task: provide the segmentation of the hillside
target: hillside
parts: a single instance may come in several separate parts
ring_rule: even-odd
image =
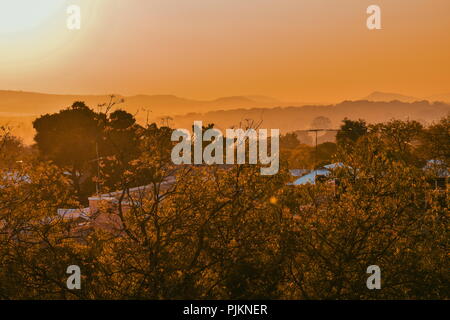
[[[385,101],[388,102],[392,101],[411,102],[421,101],[425,100],[433,102],[437,101],[442,102],[450,103],[450,93],[444,94],[440,94],[423,97],[416,97],[395,93],[390,93],[384,92],[376,91],[360,100],[365,100],[379,102]]]
[[[149,121],[161,124],[163,116],[170,116],[169,124],[174,127],[181,128],[191,128],[193,121],[202,120],[206,123],[213,123],[220,128],[225,128],[244,125],[248,118],[257,122],[263,121],[261,126],[265,128],[280,128],[284,133],[299,130],[309,129],[314,118],[321,116],[329,118],[334,128],[338,127],[342,119],[346,117],[353,119],[361,118],[371,122],[380,122],[392,119],[412,119],[427,123],[437,120],[450,112],[450,104],[424,101],[417,101],[411,97],[375,92],[366,99],[355,101],[346,101],[333,105],[304,105],[300,103],[283,102],[273,98],[261,96],[243,96],[225,97],[207,101],[187,99],[171,95],[140,95],[128,97],[117,96],[126,100],[120,107],[136,115],[139,122],[143,124],[147,121],[147,109]],[[0,91],[0,125],[8,125],[13,128],[14,134],[24,139],[25,143],[29,144],[33,142],[34,131],[32,127],[32,121],[41,114],[52,113],[69,106],[75,101],[84,101],[90,106],[95,109],[97,105],[109,101],[109,95],[60,95],[13,91]],[[387,101],[372,101],[382,98]],[[445,98],[445,94],[436,97]],[[415,100],[405,102],[399,100]]]
[[[143,95],[127,96],[117,95],[117,98],[123,98],[125,102],[122,107],[130,112],[135,113],[142,109],[151,110],[154,115],[166,115],[185,114],[191,112],[205,112],[220,109],[252,108],[261,107],[269,107],[295,105],[301,104],[297,102],[283,102],[273,98],[260,96],[242,96],[224,97],[213,100],[198,100],[182,98],[172,95]],[[69,106],[75,101],[83,101],[88,105],[94,108],[99,104],[109,101],[109,95],[66,95],[38,93],[17,91],[0,91],[0,115],[7,113],[30,115],[38,115],[55,112],[61,109]]]
[[[284,132],[289,132],[299,130],[309,129],[313,120],[319,116],[326,117],[330,119],[333,128],[338,128],[342,119],[346,118],[355,119],[361,118],[371,123],[388,121],[392,119],[406,119],[417,120],[423,123],[430,123],[446,115],[450,112],[450,104],[440,103],[431,103],[427,101],[423,101],[410,103],[397,101],[387,102],[375,102],[364,100],[360,101],[347,101],[334,105],[321,106],[311,105],[296,107],[258,108],[215,111],[201,114],[197,113],[174,117],[172,125],[179,128],[190,128],[194,120],[202,120],[206,123],[214,123],[218,127],[223,128],[244,125],[248,118],[257,122],[262,121],[261,127],[266,128],[279,128]]]
[[[381,101],[396,101],[409,102],[413,102],[422,100],[422,99],[414,97],[404,95],[395,93],[387,93],[383,92],[375,91],[363,99],[364,100],[380,102]]]

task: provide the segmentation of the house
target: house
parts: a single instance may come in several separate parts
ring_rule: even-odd
[[[121,229],[121,221],[119,213],[124,213],[133,208],[140,206],[142,200],[153,192],[154,184],[143,186],[137,187],[94,196],[88,198],[89,203],[89,207],[78,209],[58,209],[57,214],[64,219],[79,222],[79,226],[84,229],[89,228],[98,228],[109,231]],[[174,176],[168,176],[163,182],[159,184],[161,190],[167,189],[174,184],[176,180]]]
[[[5,172],[0,172],[0,185],[0,189],[5,187],[6,186],[1,184],[1,183],[5,183],[9,185],[18,185],[24,183],[32,183],[31,179],[28,175],[20,173],[19,171],[7,171]]]
[[[428,181],[433,188],[436,189],[443,190],[441,191],[447,190],[448,182],[450,175],[448,168],[443,161],[439,160],[428,160],[426,164],[423,168],[423,171],[427,172],[430,177]]]
[[[330,164],[315,170],[314,170],[307,174],[302,176],[293,182],[288,185],[298,185],[315,184],[317,180],[318,181],[327,177],[332,172],[329,170],[336,169],[334,168],[345,166],[341,163],[333,163],[335,164]]]
[[[291,176],[296,177],[300,177],[310,172],[310,170],[308,169],[293,169],[289,170],[289,171],[291,175]]]

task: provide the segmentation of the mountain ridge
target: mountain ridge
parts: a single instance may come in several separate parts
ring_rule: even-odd
[[[323,105],[313,104],[302,104],[298,106],[291,104],[282,104],[272,100],[266,101],[271,103],[265,104],[240,96],[226,97],[208,101],[196,101],[168,95],[151,95],[153,102],[159,101],[159,112],[154,112],[152,108],[143,103],[150,101],[147,96],[139,96],[126,97],[126,103],[115,107],[125,109],[135,115],[139,123],[144,124],[148,121],[160,124],[169,122],[170,126],[177,128],[191,128],[193,121],[201,120],[205,123],[214,123],[218,128],[223,129],[244,125],[250,119],[260,123],[263,128],[278,128],[284,133],[299,130],[309,129],[311,124],[316,117],[325,117],[329,118],[334,128],[338,128],[341,122],[345,117],[353,119],[361,118],[370,123],[389,121],[393,119],[410,120],[417,120],[423,123],[430,123],[450,113],[450,105],[442,102],[431,102],[423,100],[412,102],[404,102],[397,100],[390,101],[348,100],[340,103]],[[6,94],[5,91],[0,91],[0,125],[7,125],[14,128],[13,134],[22,138],[26,144],[33,144],[34,130],[32,126],[32,121],[41,114],[56,112],[71,105],[75,101],[90,98],[86,103],[95,109],[97,104],[109,101],[109,96],[40,95],[40,99],[37,104],[34,93],[24,94],[18,92]],[[179,113],[170,114],[176,102]],[[130,108],[130,104],[138,107]],[[268,98],[258,98],[263,100]],[[15,108],[10,107],[15,104]]]
[[[414,102],[419,101],[424,101],[424,100],[432,102],[438,101],[443,102],[450,102],[450,93],[439,94],[423,97],[417,97],[405,95],[397,93],[377,91],[375,91],[362,99],[364,100],[381,102],[382,101],[390,102],[391,101]]]
[[[191,99],[169,94],[141,94],[129,96],[117,94],[115,98],[126,100],[120,107],[134,114],[144,110],[149,111],[155,116],[165,116],[182,115],[190,113],[203,113],[211,111],[224,110],[283,107],[313,105],[326,105],[318,103],[288,102],[271,97],[259,95],[247,95],[227,96],[209,100]],[[88,105],[95,109],[98,105],[109,101],[111,95],[103,94],[58,94],[27,91],[0,90],[0,115],[6,116],[9,112],[18,115],[22,113],[27,116],[33,115],[37,116],[48,113],[52,113],[71,106],[74,101],[83,101]],[[450,94],[440,94],[421,98],[395,93],[375,91],[360,100],[383,102],[397,101],[406,102],[413,102],[426,100],[432,102],[437,101],[450,102]]]
[[[299,105],[303,103],[295,102],[283,102],[272,97],[258,96],[231,96],[221,97],[211,100],[202,100],[190,99],[168,94],[163,94],[147,95],[143,94],[128,96],[118,94],[114,96],[118,99],[125,99],[125,103],[121,106],[126,110],[135,113],[143,108],[148,109],[155,113],[160,115],[168,113],[175,114],[183,114],[191,112],[205,112],[219,108],[229,109],[263,107],[285,106],[293,104]],[[99,104],[109,101],[110,95],[57,94],[44,93],[24,91],[0,90],[0,112],[9,112],[31,114],[39,115],[47,113],[51,113],[70,106],[75,101],[83,101],[93,109]]]

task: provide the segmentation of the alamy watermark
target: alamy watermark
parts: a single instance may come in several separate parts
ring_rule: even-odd
[[[71,4],[66,7],[67,20],[66,21],[66,26],[68,30],[80,30],[82,21],[81,16],[81,6],[76,4]],[[369,30],[378,30],[382,29],[381,24],[381,10],[380,6],[374,4],[367,7],[366,12],[369,15],[366,22],[366,25]]]
[[[193,131],[193,135],[186,129],[177,129],[173,131],[171,139],[174,142],[178,142],[172,150],[171,157],[174,164],[192,164],[192,159],[194,164],[208,164],[206,165],[218,164],[245,164],[248,154],[248,164],[258,164],[258,160],[261,165],[271,165],[260,169],[261,175],[274,175],[278,173],[279,169],[279,143],[280,129],[270,129],[270,153],[268,153],[269,143],[268,129],[227,129],[225,138],[220,130],[212,128],[204,131],[202,121],[194,121]],[[207,146],[203,148],[205,141],[210,142]]]
[[[380,30],[382,29],[381,24],[381,8],[377,5],[371,5],[367,8],[366,12],[370,15],[367,19],[367,28],[370,30]]]
[[[67,7],[67,15],[68,13],[67,21],[67,28],[70,30],[80,30],[81,28],[81,10],[80,6],[76,5],[71,5]]]
[[[81,288],[81,270],[79,266],[75,265],[72,265],[67,268],[66,273],[71,275],[68,278],[66,282],[67,288],[70,290],[80,290]]]
[[[367,274],[371,274],[368,278],[366,282],[366,285],[369,290],[375,290],[373,289],[380,290],[381,288],[381,268],[377,265],[372,265],[367,268]]]

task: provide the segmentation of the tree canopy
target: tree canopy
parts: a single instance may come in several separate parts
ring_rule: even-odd
[[[16,175],[0,175],[0,299],[449,299],[448,230],[449,222],[447,190],[430,183],[437,175],[421,166],[432,157],[448,170],[448,152],[439,149],[450,129],[448,117],[426,128],[412,121],[394,121],[367,126],[364,121],[345,120],[340,138],[345,144],[324,144],[322,152],[342,164],[330,169],[330,175],[315,183],[299,186],[290,185],[289,159],[282,159],[279,174],[261,177],[258,165],[208,166],[174,166],[170,160],[170,137],[172,129],[151,124],[146,127],[139,126],[127,112],[98,113],[81,104],[54,115],[47,115],[36,121],[40,156],[8,171]],[[74,179],[64,171],[79,164],[82,169],[96,156],[95,143],[104,159],[103,183],[115,188],[117,202],[102,205],[87,220],[67,219],[56,213],[58,208],[84,208],[71,187]],[[366,287],[367,269],[371,265],[379,265],[382,271],[382,290],[370,290]],[[66,268],[78,264],[82,273],[82,289],[68,290]],[[290,151],[304,148],[292,136],[287,136],[285,148]],[[61,142],[66,138],[82,153],[77,155]],[[87,139],[87,151],[76,141],[77,137]],[[141,192],[132,191],[136,185],[143,187]],[[76,159],[69,158],[63,151],[71,152]],[[100,226],[100,218],[110,223]]]

